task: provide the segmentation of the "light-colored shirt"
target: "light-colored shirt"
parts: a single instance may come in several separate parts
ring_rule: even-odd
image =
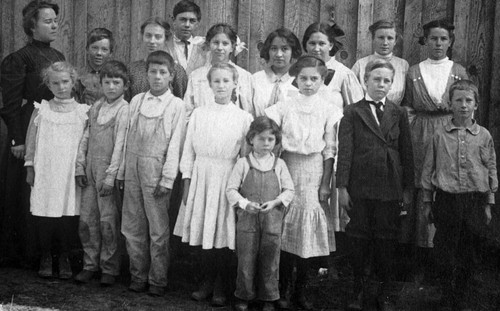
[[[261,116],[265,115],[265,109],[269,107],[271,103],[271,97],[273,94],[273,90],[278,82],[279,88],[278,101],[283,101],[287,93],[287,89],[294,87],[290,84],[293,82],[294,78],[287,73],[280,77],[275,74],[269,67],[264,70],[259,71],[252,75],[252,79],[254,87],[254,94],[253,101],[255,108],[255,116]]]
[[[494,194],[498,188],[498,184],[495,153],[493,140],[489,132],[475,122],[470,127],[464,128],[455,126],[450,118],[449,122],[441,129],[437,131],[428,147],[422,171],[422,184],[424,191],[424,202],[432,202],[432,192],[437,189],[450,193],[457,193],[479,192],[489,194],[488,203],[494,204]]]
[[[140,114],[146,117],[150,122],[138,122],[137,126],[137,130],[143,133],[147,133],[154,130],[150,127],[155,125],[154,118],[161,118],[163,122],[163,129],[165,132],[165,136],[168,140],[168,145],[165,146],[166,157],[162,172],[162,177],[159,183],[160,186],[172,189],[174,181],[178,173],[181,150],[183,141],[185,134],[185,107],[183,101],[175,96],[169,90],[160,96],[153,96],[150,91],[136,95],[131,101],[129,107],[129,117],[128,128],[135,123]],[[124,176],[124,162],[122,162],[118,176]],[[142,101],[144,95],[144,103]]]
[[[193,52],[193,49],[195,45],[202,44],[206,41],[204,37],[196,36],[192,36],[186,41],[189,42],[187,46],[188,50],[188,57],[186,60],[185,53],[185,46],[186,46],[184,42],[178,38],[177,38],[174,33],[173,38],[173,40],[175,48],[175,53],[177,54],[177,58],[178,62],[186,71],[187,67],[189,58],[190,59]]]
[[[409,65],[407,61],[401,58],[395,56],[391,53],[390,55],[384,56],[375,53],[360,59],[356,62],[352,68],[352,70],[358,79],[365,92],[366,92],[366,86],[364,77],[365,73],[366,65],[371,61],[378,59],[382,59],[387,61],[391,63],[395,69],[395,73],[393,82],[390,90],[387,96],[388,99],[397,105],[400,105],[405,93],[406,75],[409,69]]]
[[[250,201],[242,196],[239,191],[250,169],[247,159],[244,157],[238,160],[233,168],[232,172],[228,181],[226,193],[230,206],[237,206],[245,210]],[[279,185],[282,192],[277,197],[286,208],[289,205],[293,198],[294,194],[294,187],[292,178],[284,161],[278,158],[276,163],[275,172],[278,178]],[[261,171],[268,171],[272,169],[277,158],[271,153],[265,158],[256,160],[253,152],[249,154],[249,158],[254,168]]]
[[[362,88],[358,80],[353,71],[352,71],[333,57],[326,63],[327,68],[335,71],[334,75],[331,81],[328,86],[322,86],[319,91],[320,93],[324,92],[323,88],[336,92],[340,92],[343,100],[343,107],[359,101],[364,98],[364,93]],[[328,98],[328,95],[325,97]]]
[[[370,108],[373,115],[379,126],[380,124],[380,120],[378,120],[378,117],[376,113],[376,107],[374,104],[370,104]],[[386,97],[385,97],[378,101],[376,101],[382,103],[382,105],[380,107],[381,110],[384,111]],[[365,95],[365,100],[375,102],[368,94]]]
[[[188,120],[191,115],[193,110],[198,107],[204,106],[214,101],[214,95],[207,79],[207,75],[212,65],[206,65],[193,71],[189,77],[187,88],[184,98],[184,102],[186,103],[186,113]],[[255,116],[255,110],[253,104],[253,93],[254,89],[252,79],[252,75],[247,71],[231,62],[228,62],[235,67],[238,73],[238,83],[236,87],[236,100],[234,103],[240,108]]]
[[[129,106],[122,96],[112,103],[108,103],[104,97],[98,100],[92,107],[89,113],[91,117],[99,109],[97,119],[97,123],[102,125],[108,122],[113,118],[116,118],[113,131],[114,137],[114,144],[113,151],[108,168],[105,171],[106,176],[104,182],[106,185],[113,186],[118,173],[119,168],[123,160],[128,118]],[[92,125],[93,118],[90,118],[79,146],[76,164],[76,176],[85,175],[85,170],[87,163],[86,158],[89,147],[88,145],[90,138],[90,129]]]
[[[287,99],[285,102],[279,102],[275,105],[270,107],[265,110],[266,115],[275,121],[282,128],[282,146],[285,151],[306,155],[321,152],[325,160],[335,157],[337,149],[337,141],[336,124],[342,118],[342,113],[339,108],[335,107],[325,100],[318,93],[311,96],[306,96],[299,94],[295,97]]]
[[[443,100],[443,95],[446,90],[453,62],[447,57],[441,60],[434,60],[428,59],[418,64],[424,82],[430,97],[431,97],[434,102],[440,104]]]

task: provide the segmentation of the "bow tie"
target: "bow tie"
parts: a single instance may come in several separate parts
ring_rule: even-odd
[[[381,108],[383,107],[383,103],[381,102],[367,101],[367,103],[368,103],[375,106],[376,107],[375,111],[377,118],[379,122],[380,123],[381,123],[383,116],[384,112]]]
[[[382,102],[369,101],[365,101],[369,104],[373,105],[378,109],[382,109],[380,108],[384,106]]]

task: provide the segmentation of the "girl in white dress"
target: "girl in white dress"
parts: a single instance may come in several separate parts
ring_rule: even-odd
[[[297,275],[295,285],[294,299],[299,308],[308,309],[313,308],[305,296],[305,288],[307,281],[308,258],[326,256],[330,254],[332,241],[329,237],[327,221],[325,211],[328,207],[328,198],[331,193],[330,183],[336,151],[336,124],[342,116],[341,110],[333,105],[318,94],[319,88],[323,85],[327,70],[324,61],[314,56],[301,56],[290,69],[290,75],[295,76],[300,93],[296,97],[289,98],[284,102],[279,102],[265,110],[266,115],[276,121],[282,130],[282,156],[288,167],[295,186],[295,196],[286,213],[283,223],[280,270],[281,291],[279,305],[281,309],[289,306],[286,295],[287,289],[291,285],[293,266],[297,266]]]
[[[54,238],[59,239],[59,279],[69,279],[72,275],[71,267],[68,259],[70,228],[71,223],[68,216],[79,215],[80,195],[80,188],[76,186],[75,175],[77,151],[87,122],[87,112],[91,106],[78,104],[71,96],[76,79],[76,71],[68,62],[56,62],[42,72],[43,80],[55,97],[48,102],[44,100],[40,103],[34,103],[35,107],[28,131],[25,165],[27,169],[27,182],[32,188],[30,202],[31,206],[30,210],[32,215],[37,219],[39,241],[42,252],[42,256],[38,273],[40,277],[52,277],[52,242]]]
[[[186,114],[189,117],[195,108],[203,106],[207,104],[212,103],[214,96],[207,77],[207,73],[214,64],[221,63],[230,63],[238,71],[238,81],[235,89],[235,93],[232,96],[231,101],[238,107],[254,115],[255,113],[252,101],[253,89],[252,76],[249,72],[230,61],[230,55],[236,56],[239,47],[237,34],[231,26],[227,24],[222,23],[212,26],[208,31],[206,37],[206,43],[210,48],[211,62],[193,71],[189,76],[187,89],[184,98],[187,108]]]
[[[397,42],[398,34],[397,34],[394,22],[385,20],[378,20],[368,28],[372,36],[373,54],[367,56],[357,60],[352,69],[360,82],[364,90],[366,90],[365,81],[364,83],[365,68],[368,63],[376,59],[383,59],[391,63],[395,69],[394,81],[388,94],[387,98],[397,105],[400,105],[404,95],[405,89],[406,75],[410,66],[407,61],[401,58],[394,56],[393,51]]]
[[[246,156],[248,148],[245,137],[252,121],[252,116],[239,108],[231,101],[232,95],[238,84],[238,70],[231,64],[221,62],[213,65],[208,72],[207,77],[214,95],[211,101],[193,111],[189,123],[180,168],[184,184],[184,190],[183,201],[185,205],[185,209],[179,212],[174,233],[182,237],[182,241],[192,246],[201,246],[200,260],[205,275],[198,291],[192,293],[192,298],[199,301],[205,299],[213,293],[212,304],[218,306],[226,304],[226,286],[229,282],[227,273],[231,250],[235,250],[235,209],[229,206],[225,193],[229,177],[238,156]]]
[[[302,53],[300,41],[292,31],[286,28],[279,28],[268,35],[260,51],[260,57],[266,61],[265,68],[252,75],[253,84],[255,89],[253,100],[254,102],[256,116],[261,116],[265,114],[264,111],[267,107],[274,105],[278,101],[282,101],[287,94],[287,91],[292,83],[293,79],[288,73],[290,66]]]

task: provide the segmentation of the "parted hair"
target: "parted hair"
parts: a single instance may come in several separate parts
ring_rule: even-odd
[[[257,135],[269,129],[274,136],[275,136],[276,140],[276,146],[281,142],[282,136],[281,131],[278,125],[275,121],[270,118],[266,116],[258,116],[251,124],[249,130],[246,136],[246,140],[249,145],[251,145],[251,140]]]
[[[213,65],[212,65],[207,74],[207,80],[209,81],[209,85],[210,83],[213,72],[217,70],[226,70],[232,73],[233,77],[233,81],[237,82],[239,77],[237,69],[232,65],[229,63],[217,63]]]
[[[328,37],[329,42],[333,44],[333,46],[329,53],[330,56],[334,56],[343,46],[341,42],[337,40],[337,37],[341,37],[345,35],[344,31],[336,24],[331,26],[325,23],[316,22],[312,24],[305,30],[302,42],[302,44],[304,51],[307,51],[307,43],[312,35],[317,32],[322,33]]]
[[[148,55],[148,56],[146,60],[146,69],[148,72],[150,64],[153,64],[166,65],[170,74],[172,75],[174,74],[174,70],[175,62],[171,55],[168,53],[164,51],[160,50],[152,52]]]
[[[123,63],[119,61],[115,60],[110,60],[105,63],[101,68],[99,72],[100,80],[102,84],[102,79],[106,77],[111,78],[120,78],[124,81],[124,85],[128,85],[130,80],[128,71],[127,66]]]
[[[472,81],[467,79],[462,79],[464,80],[458,80],[456,81],[450,86],[449,91],[449,95],[450,101],[453,97],[453,95],[456,90],[469,91],[473,92],[475,101],[479,106],[480,100],[479,91],[477,86]]]
[[[201,19],[201,10],[199,6],[195,3],[193,1],[187,0],[181,0],[174,6],[173,11],[173,15],[174,19],[175,19],[177,15],[186,12],[193,12],[197,17],[198,21],[202,20]]]
[[[304,68],[317,68],[318,71],[323,79],[326,77],[328,70],[324,61],[318,57],[310,55],[304,55],[299,57],[295,63],[290,67],[289,71],[289,75],[292,76],[297,77]]]
[[[273,40],[278,37],[284,39],[290,47],[292,51],[292,59],[296,59],[301,56],[302,52],[300,42],[296,35],[292,31],[287,28],[283,27],[275,30],[268,35],[260,51],[260,57],[268,61],[270,57],[269,53]]]
[[[389,20],[381,19],[382,20],[378,20],[371,25],[369,26],[369,30],[372,36],[372,40],[375,36],[375,34],[377,30],[382,29],[394,29],[396,33],[396,38],[399,38],[399,34],[397,32],[396,26],[394,22]]]
[[[42,70],[41,74],[42,80],[44,84],[49,85],[49,76],[51,72],[65,72],[69,73],[73,83],[76,83],[78,77],[76,69],[68,62],[66,61],[61,61],[59,62],[55,62],[50,65],[49,66]]]
[[[98,41],[105,39],[109,41],[110,48],[110,52],[113,52],[115,44],[115,39],[114,41],[113,33],[109,30],[105,28],[93,28],[95,29],[91,30],[87,37],[87,43],[86,48],[88,49],[91,44]]]
[[[367,63],[366,67],[365,68],[365,72],[364,76],[365,82],[369,77],[371,72],[376,69],[381,68],[385,68],[391,70],[393,74],[393,78],[394,78],[395,70],[394,66],[389,62],[383,59],[376,59]]]
[[[45,9],[50,9],[54,10],[55,14],[58,15],[59,11],[59,7],[57,4],[45,1],[40,1],[34,0],[30,2],[23,8],[22,13],[23,18],[22,20],[24,32],[25,32],[27,36],[32,37],[33,35],[32,29],[34,28],[37,21],[38,21],[39,15],[40,10]]]
[[[141,35],[143,35],[146,27],[149,25],[153,24],[154,25],[158,25],[164,29],[165,33],[165,39],[167,40],[170,38],[171,34],[171,29],[170,25],[164,18],[156,16],[154,16],[149,18],[142,23],[140,27]]]
[[[229,39],[230,40],[233,47],[236,45],[237,39],[237,33],[229,24],[225,23],[219,23],[214,25],[207,31],[206,38],[206,44],[209,45],[211,40],[218,34],[222,33],[226,34]]]

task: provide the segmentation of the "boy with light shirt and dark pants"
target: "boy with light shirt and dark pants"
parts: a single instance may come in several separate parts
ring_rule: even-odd
[[[460,80],[451,85],[449,92],[450,106],[453,115],[444,128],[436,132],[427,150],[422,173],[422,183],[424,191],[425,215],[429,217],[432,205],[432,213],[436,228],[435,249],[444,268],[443,275],[443,295],[442,302],[455,310],[471,310],[466,296],[473,270],[475,242],[481,226],[488,225],[491,220],[491,205],[495,203],[494,195],[498,187],[496,159],[492,136],[486,129],[478,125],[472,116],[479,104],[477,87],[470,80]],[[434,192],[436,198],[432,204]]]
[[[393,82],[394,68],[391,64],[383,60],[374,60],[367,64],[364,77],[367,91],[364,99],[345,108],[339,129],[339,146],[337,170],[337,186],[339,193],[339,206],[347,210],[350,220],[346,228],[346,234],[350,239],[352,247],[351,263],[355,276],[354,296],[348,308],[352,310],[363,310],[365,276],[364,271],[369,255],[374,254],[374,268],[380,281],[378,302],[380,310],[391,310],[392,305],[387,295],[387,284],[391,278],[392,257],[398,234],[398,220],[401,210],[401,203],[410,204],[414,184],[413,155],[408,119],[406,110],[389,101],[386,97]],[[370,253],[370,244],[374,246]]]

